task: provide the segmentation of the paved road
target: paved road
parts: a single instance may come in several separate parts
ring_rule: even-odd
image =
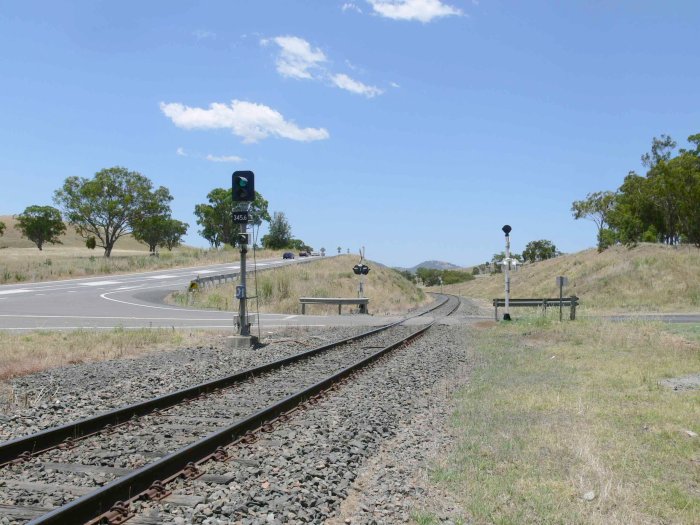
[[[221,329],[232,328],[235,313],[184,308],[163,304],[163,298],[172,291],[185,290],[192,279],[209,275],[236,273],[239,269],[238,262],[208,266],[162,270],[133,274],[125,274],[37,283],[26,283],[0,286],[0,329],[17,331],[43,329],[110,329],[116,327],[132,328],[141,327],[211,328]],[[284,326],[375,325],[388,323],[390,319],[367,316],[305,316],[281,314],[260,314],[261,329]],[[300,262],[275,259],[258,261],[258,270]],[[256,326],[258,318],[251,318]]]

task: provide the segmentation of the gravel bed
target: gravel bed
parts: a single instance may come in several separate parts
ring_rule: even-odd
[[[45,468],[44,462],[64,463],[135,469],[177,450],[217,430],[319,381],[417,330],[412,327],[395,326],[389,330],[307,359],[278,371],[270,372],[246,381],[234,387],[192,402],[175,406],[160,414],[145,416],[106,435],[102,434],[82,440],[72,450],[54,449],[29,462],[5,467],[0,485],[0,497],[5,503],[15,505],[31,505],[37,503],[38,495],[31,489],[15,483],[28,481],[72,486],[76,483],[84,487],[98,487],[90,476],[76,477],[74,472],[61,472]],[[75,499],[80,494],[58,488],[46,491],[50,502],[62,505]],[[212,424],[192,423],[201,418],[207,418]],[[103,478],[109,482],[115,477],[108,475]]]
[[[207,347],[185,348],[149,354],[138,358],[103,361],[58,368],[14,379],[10,383],[16,399],[27,400],[28,406],[15,405],[3,408],[0,418],[0,442],[29,434],[67,422],[80,419],[230,374],[236,371],[263,364],[339,339],[367,331],[366,327],[339,327],[326,329],[287,328],[264,337],[265,347],[252,350],[231,349],[226,336],[213,335],[211,344]]]
[[[176,506],[165,500],[159,503],[138,503],[144,515],[175,524],[203,523],[207,525],[238,523],[246,525],[274,523],[322,523],[331,518],[341,516],[341,503],[352,493],[359,474],[373,456],[386,458],[380,471],[397,473],[377,477],[372,489],[362,495],[354,512],[343,508],[343,523],[399,523],[407,521],[413,512],[412,505],[425,494],[412,483],[414,465],[424,465],[426,449],[447,416],[444,400],[447,395],[442,381],[468,365],[464,326],[438,326],[410,346],[396,351],[325,397],[321,403],[301,412],[253,444],[240,444],[229,449],[234,459],[223,463],[209,462],[204,466],[207,473],[230,476],[231,482],[224,484],[179,480],[171,485],[175,493],[200,497],[202,502],[193,507]],[[445,442],[439,436],[432,442],[440,445]],[[412,445],[427,442],[418,448]],[[405,464],[411,468],[397,468]]]
[[[63,504],[82,494],[78,491],[42,491],[38,494],[11,483],[34,482],[89,488],[104,484],[123,472],[109,472],[110,468],[136,468],[213,431],[222,418],[233,419],[257,409],[298,389],[302,378],[307,386],[338,368],[338,359],[345,359],[343,367],[398,338],[397,332],[415,331],[413,328],[396,327],[390,337],[384,334],[334,352],[338,356],[331,367],[323,357],[309,359],[305,364],[288,368],[285,374],[269,374],[270,384],[263,383],[257,378],[212,408],[207,405],[209,401],[196,402],[186,408],[175,407],[168,412],[171,423],[155,422],[146,417],[136,426],[130,425],[110,435],[106,444],[103,437],[85,440],[76,450],[55,450],[27,464],[6,469],[0,484],[0,504],[33,505],[48,508]],[[233,351],[227,347],[225,338],[220,337],[207,348],[186,349],[150,355],[142,358],[89,364],[66,368],[17,380],[17,388],[34,389],[40,384],[58,385],[46,403],[11,414],[0,428],[22,429],[16,435],[26,434],[27,420],[32,420],[29,432],[164,393],[305,350],[328,340],[339,339],[366,330],[354,328],[313,331],[296,329],[268,338],[269,344],[263,352]],[[67,472],[40,464],[47,461],[99,465],[105,471]],[[448,304],[435,311],[431,317],[443,316],[448,309]],[[197,417],[212,418],[212,426],[197,421]],[[15,523],[2,516],[0,524]],[[86,390],[96,396],[86,401]],[[230,409],[234,404],[240,408],[232,413]],[[68,418],[67,413],[78,414]]]

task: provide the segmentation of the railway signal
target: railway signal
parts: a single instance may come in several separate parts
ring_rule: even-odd
[[[234,344],[239,347],[247,346],[249,347],[257,343],[257,338],[250,335],[250,324],[247,313],[246,262],[247,247],[251,240],[249,235],[246,231],[248,219],[248,204],[255,199],[254,175],[253,171],[235,171],[232,175],[232,201],[238,203],[246,203],[237,207],[233,214],[233,222],[239,225],[239,232],[234,235],[240,250],[240,277],[239,284],[236,288],[236,298],[239,302],[239,308],[236,321],[238,332],[238,338],[234,340]]]
[[[251,202],[255,199],[254,178],[254,173],[251,171],[235,171],[232,176],[232,184],[233,202]]]

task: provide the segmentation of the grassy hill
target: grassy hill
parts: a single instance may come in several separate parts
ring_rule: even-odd
[[[534,297],[555,297],[559,295],[554,279],[560,275],[568,277],[569,285],[564,291],[565,295],[575,294],[581,298],[584,309],[614,312],[673,311],[700,311],[700,250],[691,246],[674,247],[656,244],[641,244],[631,249],[621,246],[613,247],[601,253],[591,249],[524,266],[511,274],[511,298]],[[495,273],[469,282],[443,287],[447,291],[466,296],[488,300],[504,296],[504,275]]]
[[[261,272],[257,276],[257,291],[254,277],[248,276],[249,295],[258,295],[260,312],[299,314],[299,297],[356,297],[359,279],[351,269],[358,262],[355,255],[343,255],[330,258],[320,258],[305,264],[288,266]],[[431,297],[395,271],[380,264],[366,261],[371,270],[365,278],[365,295],[370,299],[369,312],[375,314],[398,314],[432,301]],[[238,303],[235,299],[235,282],[198,291],[192,299],[186,292],[174,294],[169,300],[177,304],[222,310],[237,310]],[[306,311],[311,314],[337,314],[337,306],[312,305]],[[249,307],[255,309],[255,300]],[[351,306],[343,308],[347,313]]]
[[[0,238],[0,249],[15,248],[30,248],[38,251],[35,244],[27,239],[22,237],[19,231],[15,228],[16,220],[10,215],[0,215],[0,222],[4,222],[6,226],[5,232]],[[85,247],[85,239],[77,234],[73,227],[67,226],[66,234],[60,237],[62,244],[52,245],[45,245],[44,250],[52,247],[57,248],[68,248],[79,249],[85,252],[88,257],[100,252],[99,248],[94,251],[90,250]],[[135,240],[132,236],[129,235],[122,238],[117,241],[116,247],[121,250],[140,251],[149,251],[146,245]]]

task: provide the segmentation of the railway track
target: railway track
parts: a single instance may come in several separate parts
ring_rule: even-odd
[[[404,326],[404,321],[392,324],[223,378],[96,416],[0,444],[0,489],[9,503],[0,503],[0,523],[62,524],[85,523],[120,523],[130,517],[130,523],[161,523],[131,513],[140,500],[168,498],[171,505],[197,505],[197,497],[171,496],[167,487],[172,481],[202,477],[201,465],[210,461],[230,460],[228,446],[253,441],[257,434],[288,418],[300,405],[314,402],[323,393],[395,349],[405,345],[424,334],[433,324]],[[407,318],[413,319],[430,314],[435,318],[451,315],[460,305],[459,298],[442,296],[436,306]],[[223,483],[221,476],[214,475],[211,481]]]

